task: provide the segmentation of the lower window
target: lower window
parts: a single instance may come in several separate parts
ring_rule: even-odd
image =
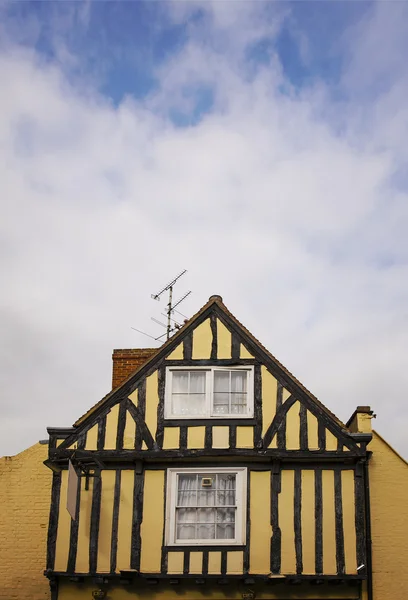
[[[243,534],[245,530],[246,484],[246,469],[242,468],[230,469],[218,469],[168,469],[167,509],[167,541],[168,545],[221,544],[244,544]]]

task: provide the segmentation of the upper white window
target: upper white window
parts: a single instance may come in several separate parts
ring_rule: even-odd
[[[218,545],[225,544],[232,545],[245,543],[244,538],[246,511],[246,468],[220,468],[218,469],[168,469],[166,532],[168,545],[192,545],[205,544]]]
[[[168,367],[166,377],[165,412],[165,418],[214,418],[231,417],[240,418],[253,416],[253,367],[236,367],[232,368],[208,367],[190,369],[182,367]]]

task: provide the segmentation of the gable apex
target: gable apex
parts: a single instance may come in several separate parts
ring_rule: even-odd
[[[153,369],[155,365],[167,357],[197,328],[208,319],[213,320],[215,327],[218,320],[231,332],[232,345],[238,337],[241,346],[251,355],[267,366],[288,390],[300,399],[303,397],[306,401],[313,404],[319,412],[323,413],[326,419],[338,429],[347,431],[347,427],[325,406],[285,367],[265,348],[227,308],[220,295],[212,295],[204,306],[192,317],[168,340],[153,352],[149,358],[132,373],[115,389],[111,391],[74,423],[74,428],[82,425],[96,413],[100,413],[104,409],[114,405],[117,401],[126,397],[135,390],[140,379]]]

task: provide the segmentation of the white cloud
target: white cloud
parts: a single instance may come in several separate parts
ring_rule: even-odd
[[[161,92],[139,103],[127,98],[117,108],[95,91],[67,79],[60,65],[43,62],[33,51],[5,47],[0,56],[0,192],[3,206],[0,230],[2,265],[6,283],[1,305],[3,338],[2,353],[2,441],[0,453],[11,454],[44,436],[46,425],[69,425],[109,390],[111,348],[149,345],[149,340],[130,330],[131,325],[151,332],[157,330],[148,317],[159,316],[159,305],[153,305],[149,295],[184,267],[190,271],[178,289],[192,288],[194,293],[183,307],[189,316],[214,293],[220,293],[235,315],[340,418],[346,420],[357,404],[371,404],[378,414],[378,429],[400,450],[407,453],[405,434],[408,418],[403,392],[408,382],[404,351],[408,343],[406,242],[403,224],[407,217],[406,190],[394,187],[393,174],[400,165],[395,149],[401,138],[388,135],[389,116],[382,110],[375,114],[375,132],[351,105],[343,106],[350,118],[346,129],[339,135],[335,110],[322,81],[317,88],[299,93],[288,85],[275,56],[267,66],[248,72],[243,63],[245,48],[252,44],[260,13],[252,11],[237,18],[216,2],[204,31],[191,27],[189,43],[160,70]],[[194,110],[179,93],[180,87],[206,84],[214,90],[216,101],[213,111],[192,128],[176,128],[167,117],[169,108]],[[393,96],[395,133],[405,126],[404,97]],[[349,69],[353,77],[370,59],[357,56]],[[249,32],[237,50],[236,40],[247,22]],[[276,21],[265,28],[265,35],[276,35]],[[395,91],[381,95],[384,106]],[[225,39],[221,51],[216,42],[221,34]]]

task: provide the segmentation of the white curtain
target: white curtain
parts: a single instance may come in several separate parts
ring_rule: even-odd
[[[172,371],[172,414],[179,416],[199,416],[205,414],[205,393],[206,373],[203,371]]]
[[[239,370],[221,371],[214,371],[214,414],[242,414],[246,413],[247,407],[247,371]]]
[[[236,505],[235,474],[179,474],[178,479],[178,487],[176,517],[176,536],[178,540],[191,539],[233,539],[235,535],[235,517]],[[207,487],[202,484],[203,477],[212,480],[212,485]]]

